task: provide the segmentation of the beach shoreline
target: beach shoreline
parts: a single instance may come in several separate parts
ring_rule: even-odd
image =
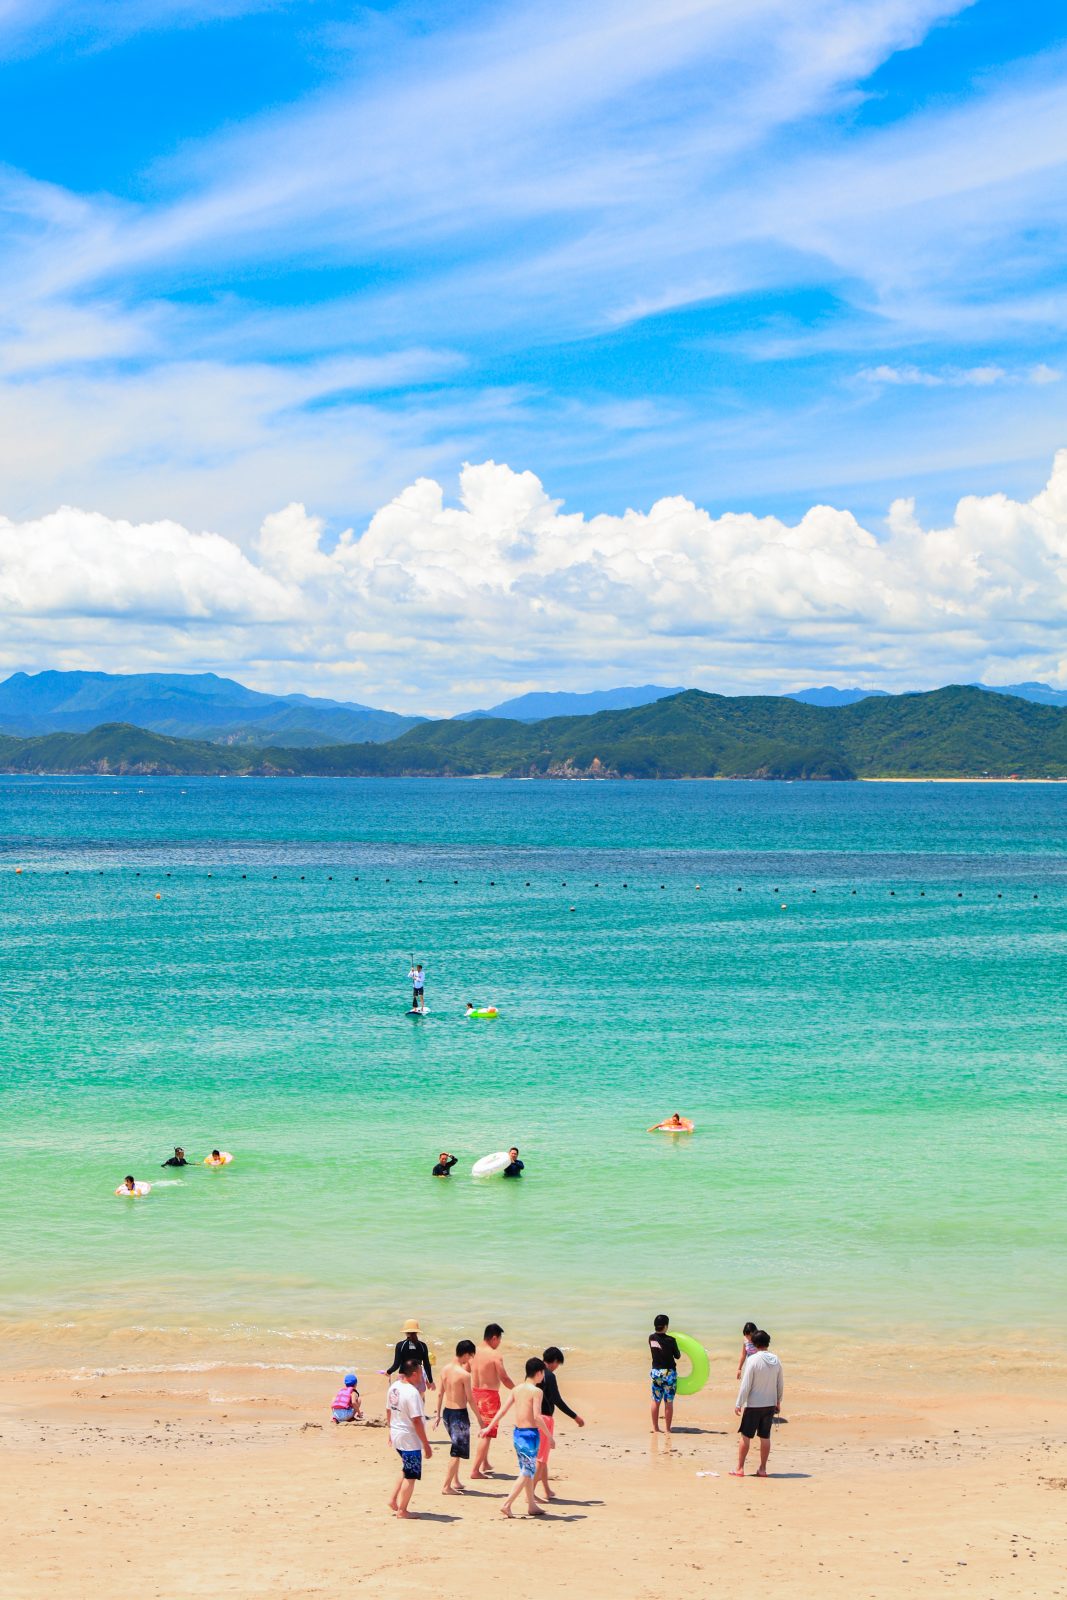
[[[493,1451],[497,1476],[461,1498],[439,1494],[448,1454],[440,1432],[412,1506],[418,1519],[401,1526],[387,1512],[396,1467],[383,1421],[384,1377],[360,1373],[368,1424],[337,1428],[329,1420],[329,1376],[234,1366],[180,1377],[131,1372],[58,1384],[54,1372],[9,1374],[0,1380],[0,1498],[10,1530],[7,1593],[21,1600],[47,1595],[145,1600],[212,1594],[301,1598],[336,1594],[356,1580],[364,1594],[402,1600],[410,1596],[499,1587],[524,1600],[549,1589],[638,1600],[669,1590],[687,1600],[759,1578],[786,1597],[918,1594],[935,1582],[965,1596],[1057,1594],[1055,1552],[1067,1499],[1067,1398],[1049,1399],[1033,1366],[993,1388],[974,1379],[949,1396],[927,1382],[871,1385],[845,1345],[833,1364],[816,1372],[792,1362],[785,1346],[786,1398],[766,1482],[729,1478],[736,1451],[733,1373],[719,1369],[709,1390],[678,1404],[673,1440],[649,1434],[646,1382],[605,1381],[603,1363],[588,1355],[565,1364],[560,1387],[588,1420],[582,1433],[561,1418],[553,1467],[561,1500],[545,1522],[504,1524],[496,1511],[514,1476],[510,1441],[503,1436]]]

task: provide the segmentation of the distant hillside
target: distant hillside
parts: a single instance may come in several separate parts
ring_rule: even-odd
[[[848,705],[872,696],[886,696],[888,691],[876,689],[847,688],[842,689],[831,686],[822,686],[791,692],[786,697],[803,703],[821,706],[837,706]]]
[[[0,684],[0,732],[24,736],[60,731],[85,732],[105,722],[121,722],[183,738],[257,745],[279,741],[294,746],[386,740],[394,738],[421,720],[356,704],[299,695],[274,696],[249,689],[234,680],[211,674],[121,674],[49,671],[31,675],[19,672]]]
[[[1067,777],[1067,711],[965,686],[922,694],[867,698],[846,707],[817,707],[778,697],[721,697],[692,690],[646,706],[585,717],[554,718],[531,724],[503,719],[422,723],[391,742],[310,748],[276,747],[249,749],[173,739],[127,725],[104,725],[84,735],[56,734],[24,740],[0,737],[0,771],[29,773],[56,772],[412,776],[489,774],[557,778],[591,777],[618,778],[733,777],[840,780],[858,777]]]
[[[84,734],[54,733],[23,739],[0,735],[0,772],[31,774],[77,773],[111,775],[212,775],[241,773],[250,770],[247,752],[211,744],[169,738],[125,723],[104,724]]]
[[[979,684],[974,686],[988,692],[1016,696],[1037,703],[1067,708],[1067,690],[1058,690],[1045,683],[1037,681],[1029,681],[1024,683],[1002,686],[994,686]]]
[[[477,710],[459,714],[454,720],[469,720],[493,717],[532,722],[558,716],[587,715],[606,710],[619,710],[642,706],[683,692],[683,688],[646,685],[639,687],[623,687],[604,690],[571,693],[562,691],[532,692],[505,701],[487,710]]]
[[[499,719],[424,723],[386,745],[358,750],[332,749],[306,753],[299,770],[316,772],[350,770],[381,774],[496,773],[537,776],[619,775],[633,778],[737,776],[804,778],[895,776],[1067,775],[1067,712],[962,686],[915,695],[870,698],[842,707],[815,707],[782,697],[725,697],[690,691],[635,709],[527,724]],[[277,765],[290,758],[276,750],[265,754]]]

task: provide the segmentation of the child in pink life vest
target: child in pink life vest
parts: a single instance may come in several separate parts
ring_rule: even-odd
[[[335,1423],[349,1422],[362,1419],[361,1401],[357,1385],[359,1380],[355,1374],[351,1373],[344,1378],[344,1387],[335,1395],[331,1404],[332,1417]]]

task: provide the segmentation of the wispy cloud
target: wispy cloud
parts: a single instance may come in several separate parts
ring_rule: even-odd
[[[314,493],[331,519],[371,507],[417,468],[443,474],[466,455],[531,460],[618,495],[677,482],[725,496],[758,481],[796,496],[805,485],[955,471],[972,460],[1030,462],[1054,443],[1035,391],[1058,380],[1067,342],[1067,295],[1058,286],[1067,180],[1064,62],[1053,52],[945,96],[929,83],[865,116],[865,84],[875,70],[967,12],[965,0],[756,0],[743,8],[724,0],[585,0],[566,8],[530,1],[391,15],[388,49],[361,48],[382,19],[357,12],[320,88],[188,143],[179,138],[86,192],[50,179],[49,167],[0,172],[0,459],[9,513],[44,512],[56,493],[136,519],[169,516],[247,536],[269,505]],[[87,3],[36,11],[42,26],[96,29],[103,50],[130,31],[258,11],[252,3]],[[781,304],[808,291],[823,293],[833,310],[788,322]],[[694,341],[687,317],[723,315],[714,345]],[[878,441],[851,433],[852,415],[879,406]],[[313,27],[316,9],[293,4],[294,29]],[[12,29],[30,9],[7,0]],[[938,417],[915,420],[936,395]]]
[[[893,366],[884,364],[861,370],[857,376],[866,383],[875,386],[941,388],[987,388],[999,385],[1026,383],[1044,386],[1062,380],[1062,372],[1045,363],[1038,363],[1023,370],[1011,372],[1000,366],[991,364],[964,368],[948,368],[937,371],[926,370],[914,365]]]

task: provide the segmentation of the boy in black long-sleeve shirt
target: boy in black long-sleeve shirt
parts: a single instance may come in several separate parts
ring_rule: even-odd
[[[543,1355],[545,1370],[542,1388],[541,1413],[547,1424],[550,1432],[554,1434],[554,1415],[557,1409],[575,1421],[578,1427],[584,1427],[584,1420],[562,1399],[555,1373],[565,1360],[560,1348],[552,1346],[546,1349]],[[543,1437],[539,1449],[534,1488],[535,1495],[539,1484],[545,1500],[556,1498],[549,1485],[548,1474],[549,1446]]]

